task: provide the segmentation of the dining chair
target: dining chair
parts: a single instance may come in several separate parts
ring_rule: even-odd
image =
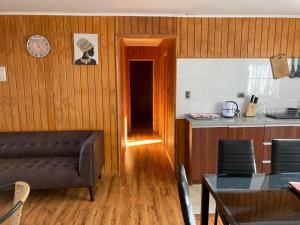
[[[0,217],[0,225],[9,219],[10,219],[10,225],[18,225],[20,221],[22,209],[25,202],[29,194],[30,190],[30,186],[25,182],[17,181],[16,183],[0,186],[0,190],[4,190],[7,189],[14,187],[14,200],[12,208],[10,210]]]
[[[193,212],[192,203],[190,198],[189,189],[188,183],[184,166],[181,164],[180,163],[178,170],[178,177],[179,175],[178,182],[178,190],[180,201],[182,213],[185,225],[196,225],[196,222],[195,217]]]
[[[231,175],[231,174],[235,175],[240,174],[249,174],[256,173],[256,167],[254,151],[254,147],[253,140],[219,140],[218,159],[218,174],[226,174]],[[217,207],[216,207],[214,224],[217,225],[218,221],[218,217],[219,215]],[[224,218],[221,216],[223,223],[225,222]]]
[[[292,172],[300,172],[300,139],[275,139],[273,140],[272,141],[272,145],[271,166],[271,170],[273,174]]]

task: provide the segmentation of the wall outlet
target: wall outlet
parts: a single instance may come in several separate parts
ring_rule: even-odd
[[[191,97],[191,92],[189,91],[185,91],[185,98],[188,99]]]
[[[0,67],[0,81],[6,81],[6,71],[5,67],[1,66]]]
[[[243,92],[238,92],[237,94],[237,98],[245,98],[245,93]]]

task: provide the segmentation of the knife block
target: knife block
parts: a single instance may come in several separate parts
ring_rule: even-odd
[[[250,103],[248,106],[248,108],[246,112],[246,117],[255,117],[256,113],[256,110],[257,104],[253,103]]]

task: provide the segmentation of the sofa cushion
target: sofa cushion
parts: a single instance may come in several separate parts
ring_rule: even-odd
[[[41,157],[37,158],[14,158],[0,159],[0,185],[4,182],[3,184],[12,183],[16,181],[23,181],[28,182],[32,189],[37,189],[58,188],[71,187],[88,186],[89,184],[88,178],[85,178],[78,176],[78,157]]]
[[[92,131],[57,131],[55,132],[10,132],[0,133],[0,158],[4,158],[43,157],[66,156],[79,156],[80,148],[82,144],[87,138],[91,136]]]

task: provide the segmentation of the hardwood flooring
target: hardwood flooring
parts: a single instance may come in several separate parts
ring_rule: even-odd
[[[128,147],[126,154],[126,160],[123,176],[111,175],[104,175],[97,185],[96,193],[94,202],[90,202],[88,196],[88,192],[86,188],[75,189],[35,191],[31,191],[28,201],[25,203],[21,220],[22,225],[98,225],[183,225],[183,223],[177,191],[176,179],[170,167],[169,162],[162,149],[162,143],[151,143],[143,144],[143,136],[131,137],[131,143],[135,143],[132,139],[137,138],[140,145]],[[12,205],[12,193],[0,193],[0,214],[6,211]],[[199,225],[199,217],[197,220]]]

